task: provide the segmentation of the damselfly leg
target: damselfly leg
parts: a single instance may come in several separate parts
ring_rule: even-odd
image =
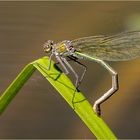
[[[51,63],[53,54],[52,52],[49,57],[49,61],[48,68],[46,69],[50,70]]]
[[[84,70],[80,78],[79,77],[79,76],[70,64],[66,58],[58,56],[56,56],[56,57],[58,61],[58,63],[59,61],[61,65],[64,69],[66,74],[69,74],[69,69],[68,71],[67,66],[70,70],[70,72],[71,70],[74,75],[76,79],[75,85],[76,87],[77,90],[85,74],[87,69],[85,65],[81,63],[72,57],[69,56],[68,58],[71,60],[72,60],[84,68]],[[66,63],[67,67],[65,65]]]
[[[74,104],[77,102],[74,101],[76,90],[80,90],[78,89],[83,79],[87,69],[87,67],[83,64],[78,61],[77,60],[79,59],[73,56],[68,56],[66,57],[70,59],[68,60],[71,60],[75,62],[76,62],[76,65],[77,63],[80,67],[81,65],[84,70],[80,78],[77,83],[75,92],[74,92],[72,100],[73,107],[75,110],[75,108]]]
[[[69,72],[66,66],[65,65],[62,57],[57,55],[56,58],[61,65],[65,71],[65,74],[69,74]]]
[[[80,78],[77,85],[77,89],[79,87],[84,77],[87,70],[87,67],[83,64],[81,62],[77,61],[79,59],[73,56],[68,56],[69,59],[75,62],[77,63],[75,64],[77,64],[83,68],[84,69]]]
[[[57,65],[59,63],[62,67],[64,70],[65,74],[69,74],[70,73],[69,70],[73,73],[75,78],[76,78],[75,86],[76,88],[74,90],[72,101],[73,109],[75,109],[75,108],[74,104],[77,102],[74,101],[75,97],[76,91],[80,90],[78,89],[81,82],[85,74],[87,68],[86,67],[86,66],[78,61],[76,60],[78,59],[72,56],[68,56],[67,58],[70,58],[68,60],[65,58],[59,55],[55,55],[56,58],[58,62],[57,61]],[[68,61],[72,61],[71,60],[75,62],[77,62],[75,63],[83,67],[84,69],[84,70],[80,78],[79,77],[79,76],[73,68]],[[50,62],[49,64],[50,66],[51,62],[52,55],[50,55],[49,60]],[[51,67],[49,66],[48,66],[49,68]]]

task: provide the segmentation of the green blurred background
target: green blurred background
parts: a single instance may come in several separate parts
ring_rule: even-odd
[[[27,63],[31,62],[45,55],[42,48],[43,41],[50,39],[54,40],[55,42],[67,39],[70,40],[82,37],[94,35],[107,34],[109,35],[128,30],[140,30],[140,2],[101,2],[91,1],[89,2],[0,2],[0,90],[2,94],[9,85]],[[25,85],[0,117],[0,139],[9,138],[83,138],[81,139],[95,138],[90,131],[63,99],[53,87],[43,78],[39,72],[36,72]],[[140,59],[124,62],[109,62],[110,65],[118,72],[119,76],[120,90],[109,100],[102,105],[102,117],[114,132],[118,138],[140,138],[140,108],[139,110],[140,102]],[[92,104],[99,97],[107,90],[111,87],[111,76],[100,66],[94,62],[80,61],[88,66],[88,70],[80,88]],[[79,71],[75,65],[72,66]]]

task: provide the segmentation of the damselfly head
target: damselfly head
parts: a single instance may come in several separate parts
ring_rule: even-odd
[[[46,53],[50,53],[52,49],[53,43],[53,41],[52,40],[48,40],[48,41],[44,43],[43,48]]]

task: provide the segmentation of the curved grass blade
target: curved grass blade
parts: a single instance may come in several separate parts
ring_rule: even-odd
[[[99,139],[117,139],[113,133],[101,118],[96,115],[91,105],[81,92],[79,92],[75,91],[75,87],[68,77],[53,63],[52,63],[50,71],[49,72],[46,68],[48,67],[49,61],[47,57],[45,57],[43,58],[33,62],[33,64],[43,75],[56,89],[67,102],[73,109],[73,105],[74,107],[74,110],[95,136]],[[74,101],[74,106],[73,104],[73,99]]]
[[[16,78],[10,85],[2,95],[1,94],[0,101],[0,114],[1,114],[12,100],[16,95],[18,92],[29,78],[31,77],[32,73],[36,70],[34,66],[30,64],[28,64],[20,73]]]
[[[49,63],[49,59],[48,57],[44,57],[42,58],[37,60],[27,65],[12,83],[7,89],[4,93],[0,98],[0,112],[1,114],[10,102],[15,96],[20,89],[24,84],[30,77],[35,70],[36,69],[51,83],[62,96],[73,109],[74,106],[74,110],[78,115],[91,131],[98,139],[117,139],[113,133],[103,120],[99,117],[97,116],[93,110],[91,105],[83,95],[82,93],[75,90],[75,87],[68,77],[56,66],[54,62],[51,63],[51,67],[49,71],[47,69]]]

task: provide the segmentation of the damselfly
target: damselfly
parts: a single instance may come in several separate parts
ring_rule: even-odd
[[[54,44],[52,40],[47,41],[44,45],[44,50],[45,52],[50,54],[50,63],[48,67],[48,69],[49,69],[51,62],[52,57],[54,54],[56,58],[61,65],[64,69],[66,74],[70,73],[69,72],[68,68],[73,72],[76,78],[76,87],[78,87],[81,81],[82,80],[86,70],[86,67],[76,60],[81,59],[85,59],[97,62],[97,63],[101,64],[104,68],[108,70],[112,77],[112,88],[110,89],[94,103],[93,108],[98,115],[100,115],[101,111],[100,110],[100,105],[116,92],[118,89],[118,75],[116,71],[104,61],[124,61],[128,60],[133,59],[140,56],[140,31],[133,31],[131,32],[125,32],[118,34],[110,36],[103,36],[105,35],[95,36],[85,37],[77,39],[71,41],[67,40]],[[83,74],[80,79],[78,75],[75,71],[66,58],[73,60],[84,67],[85,67],[85,69]]]

